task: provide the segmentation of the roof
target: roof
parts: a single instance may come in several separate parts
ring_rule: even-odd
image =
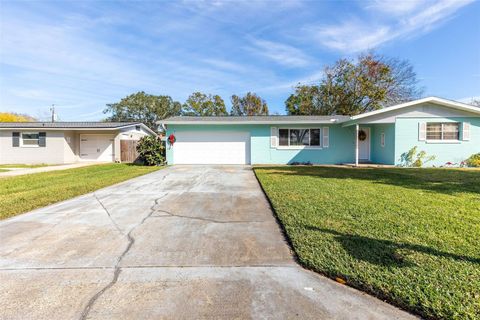
[[[140,122],[0,122],[0,130],[5,129],[47,129],[58,130],[65,129],[108,130],[113,130],[138,125],[142,126],[146,130],[153,134],[156,134],[144,124]]]
[[[351,120],[355,120],[360,119],[387,112],[420,104],[425,103],[433,103],[447,107],[459,110],[464,111],[480,114],[480,108],[468,104],[455,101],[432,96],[420,99],[419,99],[404,103],[369,112],[354,116],[351,117]]]
[[[270,116],[209,116],[205,117],[193,116],[177,116],[168,118],[161,121],[158,123],[165,124],[194,124],[198,123],[207,124],[230,124],[234,123],[249,124],[280,124],[284,123],[286,124],[294,122],[295,123],[304,123],[308,124],[315,123],[329,123],[334,122],[339,123],[345,121],[350,120],[350,116],[298,116],[276,115],[272,115]]]
[[[294,123],[301,124],[343,123],[344,126],[355,124],[357,120],[399,109],[421,104],[426,103],[432,103],[443,106],[476,114],[480,114],[480,108],[467,104],[455,101],[432,96],[388,107],[354,116],[345,116],[341,115],[327,116],[295,116],[283,115],[261,116],[208,116],[204,117],[196,116],[177,116],[165,119],[156,123],[164,125],[173,124],[231,124],[235,123],[240,124],[290,124]]]
[[[0,122],[0,128],[117,128],[141,124],[140,122]]]

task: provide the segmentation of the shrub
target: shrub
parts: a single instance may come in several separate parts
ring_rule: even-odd
[[[140,139],[138,143],[136,148],[139,154],[139,159],[143,164],[151,166],[156,165],[162,165],[165,163],[164,150],[164,146],[160,138],[156,137],[147,136]]]
[[[471,155],[466,161],[465,161],[468,167],[480,167],[480,153],[479,153]]]
[[[427,156],[426,152],[424,151],[417,152],[417,146],[415,146],[407,152],[402,154],[401,157],[401,162],[402,162],[401,166],[408,167],[421,167],[426,163],[430,161],[432,161],[437,157],[433,156]]]

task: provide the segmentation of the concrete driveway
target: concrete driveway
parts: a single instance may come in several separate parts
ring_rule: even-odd
[[[303,269],[296,264],[250,167],[232,166],[213,167],[201,166],[175,166],[76,198],[0,222],[0,319],[308,319],[408,319],[412,316],[374,298]]]

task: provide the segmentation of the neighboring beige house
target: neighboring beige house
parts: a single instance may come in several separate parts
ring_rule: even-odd
[[[72,163],[82,161],[121,162],[121,140],[138,140],[146,135],[156,136],[154,132],[142,123],[136,122],[8,122],[0,122],[0,164],[51,164]]]

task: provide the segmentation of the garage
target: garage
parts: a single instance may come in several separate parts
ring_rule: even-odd
[[[250,164],[250,134],[246,132],[218,131],[183,131],[176,134],[176,141],[173,147],[173,159],[175,164]]]
[[[114,136],[110,134],[80,134],[80,156],[81,160],[92,161],[96,161],[109,162],[113,161],[114,157],[113,150]]]

